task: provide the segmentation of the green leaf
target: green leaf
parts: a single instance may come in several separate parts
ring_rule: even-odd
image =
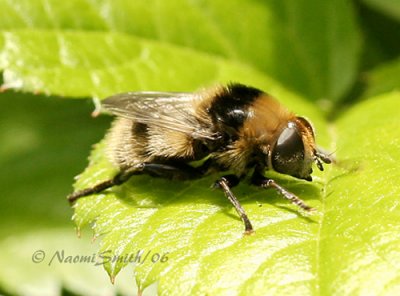
[[[372,99],[351,109],[330,127],[332,140],[339,162],[324,173],[319,173],[315,183],[309,183],[282,176],[274,176],[279,183],[300,196],[319,210],[319,215],[306,217],[271,190],[265,191],[242,184],[235,191],[256,228],[256,234],[249,237],[242,237],[243,226],[232,207],[219,191],[212,192],[208,188],[215,178],[208,178],[192,182],[171,182],[144,176],[135,176],[126,184],[106,192],[79,200],[76,205],[74,219],[79,228],[89,224],[93,224],[96,235],[102,237],[101,250],[113,250],[113,254],[136,261],[135,276],[139,287],[144,288],[157,280],[160,294],[233,294],[254,295],[266,291],[281,295],[316,295],[321,294],[362,295],[366,289],[374,294],[388,294],[400,288],[396,264],[400,259],[398,255],[399,228],[395,222],[400,214],[397,199],[400,189],[397,183],[399,174],[395,168],[399,160],[400,143],[397,130],[399,119],[396,115],[400,103],[400,93],[395,93]],[[115,171],[104,156],[104,142],[93,151],[91,164],[81,176],[75,188],[81,189],[111,177]],[[113,279],[127,263],[115,262],[104,265],[107,271]],[[325,137],[328,129],[321,124],[318,131]]]
[[[71,218],[72,211],[65,197],[71,190],[71,179],[86,163],[86,154],[92,143],[101,138],[109,123],[109,118],[102,117],[95,119],[89,117],[93,104],[83,104],[77,101],[69,101],[35,95],[10,93],[0,93],[0,164],[2,168],[0,172],[0,186],[1,190],[0,209],[1,224],[0,235],[0,280],[0,294],[11,295],[60,295],[62,290],[81,295],[100,295],[105,291],[110,295],[114,294],[131,295],[135,288],[132,278],[132,269],[127,269],[121,275],[116,287],[110,283],[103,267],[88,263],[78,263],[60,262],[56,259],[49,265],[51,257],[58,252],[64,251],[65,256],[90,256],[96,252],[97,246],[90,243],[91,233],[85,235],[85,239],[77,239]],[[40,249],[46,253],[46,259],[40,263],[32,263],[32,255]]]
[[[316,0],[308,1],[281,1],[268,1],[268,10],[273,16],[272,21],[265,25],[272,29],[269,37],[271,54],[266,53],[264,57],[266,65],[265,70],[271,75],[289,87],[314,100],[326,99],[331,100],[338,100],[346,93],[355,79],[361,46],[360,32],[356,23],[351,2],[342,0],[329,2]]]
[[[94,244],[90,244],[90,240],[86,239],[78,240],[74,232],[69,228],[61,228],[33,231],[27,234],[19,234],[0,241],[0,260],[3,267],[0,271],[0,286],[10,294],[15,295],[61,295],[61,291],[67,291],[69,295],[118,295],[132,295],[132,291],[136,291],[135,284],[132,278],[132,270],[127,269],[120,273],[121,277],[116,285],[111,284],[103,270],[101,256],[93,250]]]
[[[391,62],[380,66],[366,73],[365,75],[367,87],[364,94],[366,98],[387,92],[398,90],[400,90],[400,75],[399,77],[400,69],[400,59]]]
[[[108,126],[108,119],[103,117],[93,120],[89,115],[94,107],[77,102],[57,100],[37,95],[18,94],[11,92],[0,94],[0,164],[3,169],[0,171],[1,197],[0,215],[2,219],[1,235],[8,235],[44,227],[50,227],[65,226],[70,216],[69,206],[64,197],[71,189],[71,179],[77,171],[85,165],[87,151],[94,142],[99,140]]]
[[[73,98],[100,97],[128,90],[192,91],[218,82],[237,81],[264,89],[278,98],[292,110],[311,119],[317,129],[318,143],[337,152],[339,163],[316,175],[315,182],[307,183],[283,176],[271,175],[282,185],[297,194],[319,210],[319,214],[307,217],[272,191],[265,191],[243,184],[234,190],[258,230],[255,236],[243,238],[241,221],[221,192],[209,190],[212,177],[192,182],[170,182],[139,176],[119,188],[78,202],[74,218],[79,227],[90,225],[101,243],[100,251],[129,255],[137,262],[135,278],[141,288],[155,282],[162,294],[261,294],[341,294],[399,294],[397,219],[398,174],[395,168],[398,162],[398,108],[399,94],[395,92],[371,99],[371,95],[398,89],[396,64],[380,66],[370,74],[364,102],[356,106],[333,122],[326,121],[316,106],[310,105],[307,100],[340,100],[354,83],[361,53],[360,30],[351,1],[231,1],[228,6],[223,0],[186,1],[182,0],[160,1],[94,0],[48,1],[28,0],[16,1],[0,0],[0,67],[6,88]],[[63,265],[53,269],[31,263],[32,252],[42,247],[50,253],[64,247],[71,253],[85,253],[98,248],[85,242],[79,243],[65,229],[70,210],[63,197],[69,192],[72,175],[82,167],[90,144],[96,142],[107,128],[105,119],[92,120],[87,116],[93,107],[63,100],[34,95],[23,96],[12,93],[0,94],[0,162],[3,168],[0,174],[2,228],[0,232],[1,266],[7,266],[0,273],[0,294],[56,294],[61,286],[68,293],[99,295],[104,288],[110,293],[130,294],[135,287],[129,280],[123,288],[112,289],[97,272],[85,267]],[[116,171],[105,158],[104,145],[102,141],[92,153],[90,164],[76,184],[76,188],[83,188],[113,176]],[[112,278],[118,274],[117,283],[125,282],[119,273],[126,263],[121,261],[103,263]],[[390,47],[365,65],[378,64],[382,59],[395,56],[395,47]],[[396,19],[396,6],[386,0],[378,4]],[[363,48],[385,47],[377,33]],[[374,19],[366,19],[369,27],[376,27]],[[133,271],[129,263],[125,271]]]
[[[386,15],[390,16],[399,21],[400,21],[400,6],[398,1],[396,0],[362,0],[371,7],[380,11]]]
[[[307,1],[270,1],[263,3],[235,0],[228,5],[222,0],[214,1],[190,2],[185,0],[161,1],[152,0],[145,3],[138,1],[86,1],[74,0],[62,4],[55,0],[46,1],[45,5],[40,1],[24,1],[17,4],[2,0],[1,4],[0,27],[5,33],[3,55],[0,59],[0,66],[7,70],[6,81],[9,86],[26,90],[51,91],[59,90],[56,94],[72,96],[86,96],[99,95],[90,86],[97,88],[103,84],[127,84],[134,88],[139,86],[143,74],[158,82],[165,81],[161,86],[178,86],[180,77],[193,77],[192,85],[200,86],[200,79],[206,77],[215,81],[220,78],[217,73],[220,66],[209,60],[210,55],[245,63],[267,74],[313,100],[324,98],[336,100],[342,97],[354,81],[360,52],[360,35],[355,21],[353,7],[349,1],[342,0],[326,3],[317,0]],[[55,37],[51,38],[44,31],[55,29]],[[187,49],[192,49],[204,56],[191,55]],[[127,81],[115,81],[116,73],[120,77],[126,77]],[[19,35],[14,29],[26,29],[25,34]],[[14,69],[17,64],[24,69]],[[26,57],[30,50],[33,57]],[[83,93],[86,84],[90,88]],[[57,75],[50,75],[51,69]],[[129,34],[124,36],[115,32]]]
[[[290,247],[290,243],[305,244],[307,249],[313,245],[312,235],[318,228],[318,218],[311,224],[309,219],[299,216],[295,210],[289,211],[291,207],[273,192],[263,192],[247,185],[240,186],[236,192],[258,231],[253,237],[243,237],[243,226],[232,207],[221,192],[208,189],[215,180],[216,176],[192,182],[174,182],[151,178],[147,176],[136,176],[127,184],[112,191],[80,200],[75,207],[74,219],[79,229],[88,224],[93,224],[96,235],[102,238],[101,251],[112,250],[114,255],[126,258],[132,256],[137,265],[135,269],[136,279],[140,288],[144,288],[158,280],[159,292],[164,293],[180,294],[184,293],[199,294],[206,292],[214,294],[224,291],[239,291],[243,289],[262,289],[257,282],[260,275],[257,271],[263,264],[266,269],[268,258],[274,257],[276,252],[286,253],[286,248],[295,252],[295,247]],[[104,142],[96,147],[91,157],[91,164],[80,177],[76,188],[86,188],[110,177],[116,172],[104,156]],[[307,196],[310,204],[318,208],[319,187],[286,178],[278,177],[283,185],[301,195]],[[104,265],[112,279],[116,276],[125,263],[118,262]],[[233,274],[230,270],[242,265],[243,271]],[[168,257],[166,262],[158,261],[154,263],[152,259]],[[220,284],[214,285],[217,277]],[[307,113],[312,114],[312,106]],[[137,254],[140,249],[143,253]]]
[[[337,152],[339,161],[347,164],[342,173],[331,179],[327,187],[327,196],[323,199],[325,212],[320,232],[320,276],[321,294],[360,295],[396,295],[400,290],[400,285],[398,268],[400,260],[399,249],[400,238],[398,234],[400,230],[399,221],[400,210],[398,199],[400,193],[398,164],[400,160],[400,134],[398,128],[400,121],[398,114],[400,103],[400,92],[393,92],[366,101],[348,110],[336,123]]]
[[[0,42],[4,44],[3,58],[0,57],[0,67],[6,68],[4,75],[5,87],[22,87],[26,90],[41,92],[73,97],[91,96],[96,97],[103,97],[117,92],[135,89],[192,90],[205,83],[212,84],[216,81],[225,82],[233,80],[239,80],[245,83],[250,81],[249,76],[254,82],[260,74],[251,68],[237,63],[230,63],[226,61],[187,49],[179,48],[166,44],[144,40],[129,36],[113,33],[65,32],[61,37],[57,32],[24,30],[20,31],[4,33],[3,38]],[[96,44],[97,52],[93,52],[93,44]],[[201,72],[192,71],[201,67]],[[53,52],[59,53],[56,57]],[[189,69],[186,64],[192,65]],[[26,39],[30,41],[27,45]]]

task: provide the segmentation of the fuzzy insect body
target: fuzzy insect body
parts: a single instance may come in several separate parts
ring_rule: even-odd
[[[195,93],[153,92],[134,92],[118,94],[104,100],[101,107],[117,116],[107,136],[107,153],[113,163],[119,168],[120,172],[111,180],[105,181],[93,187],[75,192],[68,197],[70,202],[87,195],[100,192],[110,187],[122,184],[134,174],[148,174],[152,176],[181,180],[194,179],[213,173],[229,171],[233,174],[225,175],[216,181],[215,186],[222,189],[226,196],[234,206],[245,225],[245,234],[253,233],[253,228],[244,210],[230,189],[252,171],[251,183],[266,188],[274,188],[293,203],[308,211],[312,209],[296,196],[283,188],[274,181],[264,176],[265,170],[274,170],[280,173],[311,181],[312,164],[316,163],[319,169],[323,169],[322,162],[330,164],[331,159],[316,148],[313,128],[307,120],[294,114],[269,95],[255,88],[239,84],[231,84]],[[207,158],[201,166],[193,167],[190,163]]]

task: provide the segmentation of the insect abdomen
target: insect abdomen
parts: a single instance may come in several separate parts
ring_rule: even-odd
[[[148,136],[147,132],[148,128],[147,124],[139,123],[129,119],[117,117],[114,121],[106,139],[108,155],[111,161],[117,166],[121,168],[126,168],[139,163],[145,162],[148,160],[149,156],[147,152],[148,140]]]
[[[114,164],[122,169],[127,168],[140,163],[151,162],[167,162],[171,159],[180,159],[184,161],[190,161],[199,159],[200,157],[204,157],[204,153],[199,153],[199,146],[197,142],[188,135],[177,131],[148,124],[140,123],[129,119],[121,118],[117,118],[110,129],[107,139],[108,145],[108,153],[109,157]]]

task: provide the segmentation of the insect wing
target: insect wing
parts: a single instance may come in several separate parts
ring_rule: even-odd
[[[208,132],[203,131],[194,113],[193,106],[193,102],[196,98],[195,93],[163,92],[129,92],[112,96],[102,101],[102,107],[103,109],[121,117],[131,119],[138,122],[185,133],[197,138],[201,137],[210,138],[211,136]]]

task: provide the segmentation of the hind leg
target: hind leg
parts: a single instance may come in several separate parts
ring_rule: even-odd
[[[92,194],[99,193],[111,187],[120,185],[124,183],[129,180],[131,176],[141,174],[148,174],[154,176],[171,179],[175,179],[184,180],[193,179],[201,177],[201,174],[194,168],[187,165],[181,165],[177,167],[165,164],[147,163],[142,163],[121,171],[116,175],[112,179],[104,181],[92,187],[81,190],[74,192],[67,197],[68,201],[72,204],[78,199]]]

